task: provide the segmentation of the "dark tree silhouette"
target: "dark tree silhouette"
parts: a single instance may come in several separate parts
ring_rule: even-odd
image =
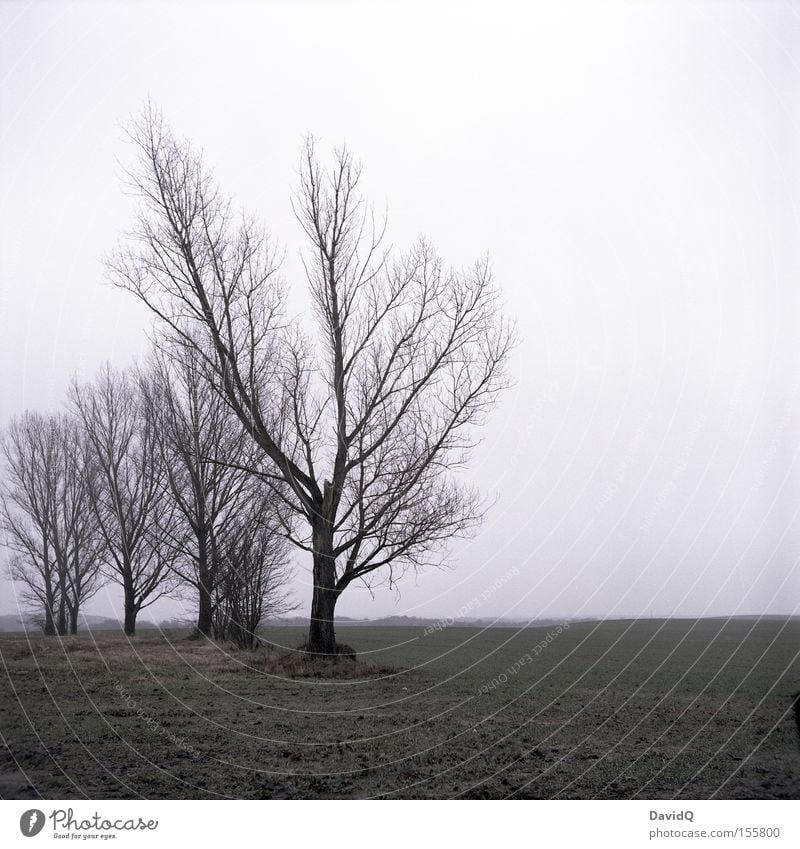
[[[175,503],[179,520],[174,526],[175,537],[163,541],[174,548],[173,571],[197,593],[198,610],[197,633],[211,637],[215,601],[223,558],[219,548],[254,495],[253,475],[250,470],[254,445],[224,400],[204,377],[191,357],[169,359],[156,354],[150,368],[139,377],[155,429],[157,446],[165,469],[169,495]]]
[[[0,518],[7,544],[12,552],[10,576],[24,585],[24,598],[42,624],[45,635],[77,633],[80,606],[97,591],[99,529],[89,500],[94,466],[88,461],[87,441],[78,421],[74,417],[62,414],[54,415],[27,412],[12,420],[2,440],[2,451],[5,462]]]
[[[263,453],[271,479],[285,488],[279,497],[300,521],[286,532],[295,544],[312,555],[314,585],[308,646],[313,653],[335,654],[334,610],[338,597],[354,581],[372,582],[377,574],[392,583],[403,569],[441,561],[447,541],[472,531],[483,517],[479,495],[452,474],[466,465],[480,425],[507,383],[506,366],[515,331],[502,316],[488,261],[482,260],[464,272],[446,268],[429,243],[422,239],[403,255],[382,248],[383,233],[358,190],[359,169],[346,149],[338,152],[329,171],[320,167],[313,142],[307,142],[294,212],[308,240],[305,266],[317,330],[315,339],[284,315],[285,291],[269,239],[252,218],[237,216],[190,145],[175,139],[152,107],[130,129],[140,159],[129,180],[142,205],[137,225],[109,263],[113,283],[136,294],[155,314],[162,349],[192,355]]]
[[[70,393],[72,404],[84,427],[91,450],[91,460],[95,470],[90,494],[102,541],[101,553],[104,570],[108,577],[122,586],[124,595],[124,632],[129,635],[135,634],[136,619],[140,611],[174,589],[174,582],[170,566],[176,550],[169,544],[175,535],[174,503],[167,496],[166,466],[158,449],[153,418],[134,375],[114,370],[108,364],[93,383],[82,385],[73,380]]]
[[[286,590],[290,575],[287,539],[274,519],[274,498],[266,491],[263,499],[252,498],[248,510],[242,512],[228,528],[221,539],[219,576],[215,587],[215,636],[220,639],[230,639],[242,648],[255,648],[258,644],[257,630],[265,618],[283,615],[294,608]]]

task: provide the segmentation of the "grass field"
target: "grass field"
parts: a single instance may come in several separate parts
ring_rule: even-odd
[[[338,661],[333,674],[284,650],[249,652],[186,639],[186,634],[150,632],[131,640],[103,631],[60,640],[8,635],[0,637],[3,671],[0,686],[0,795],[4,798],[216,798],[400,797],[535,798],[800,798],[800,750],[789,698],[800,686],[800,621],[796,620],[663,620],[574,623],[568,629],[483,630],[452,627],[426,635],[421,629],[364,626],[338,629],[338,638],[358,650],[359,662]],[[302,631],[283,627],[264,634],[277,645],[290,648],[302,642]]]

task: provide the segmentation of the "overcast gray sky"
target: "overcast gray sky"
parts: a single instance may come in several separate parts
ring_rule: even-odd
[[[121,192],[120,165],[130,156],[120,126],[150,96],[178,132],[202,146],[224,189],[266,220],[287,253],[286,274],[299,287],[299,233],[289,208],[303,136],[309,131],[329,145],[346,142],[365,165],[365,183],[377,207],[388,206],[390,239],[400,247],[424,232],[456,266],[487,252],[523,340],[512,363],[516,381],[488,429],[469,476],[498,501],[475,541],[453,545],[455,569],[407,578],[400,592],[347,590],[337,609],[342,615],[455,615],[467,607],[471,616],[707,615],[797,612],[800,605],[800,217],[800,9],[789,2],[315,3],[3,2],[0,18],[0,423],[28,407],[56,408],[73,371],[89,378],[105,358],[123,366],[145,350],[148,318],[132,298],[103,284],[102,259],[131,220],[132,204]],[[109,613],[121,593],[112,584],[90,604],[94,612]],[[308,575],[300,560],[295,592],[307,611]],[[2,580],[0,613],[16,609],[12,585]],[[162,602],[155,615],[170,615],[178,605]]]

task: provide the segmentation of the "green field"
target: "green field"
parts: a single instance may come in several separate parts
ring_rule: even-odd
[[[737,620],[579,622],[552,636],[554,629],[475,629],[452,627],[426,635],[420,628],[339,627],[338,638],[358,650],[359,662],[340,660],[332,671],[279,649],[250,652],[187,639],[186,634],[147,632],[129,641],[119,633],[99,632],[61,640],[2,635],[0,795],[5,798],[215,798],[402,797],[464,798],[800,798],[800,749],[789,697],[800,688],[800,620]],[[282,628],[265,632],[265,638],[290,649],[303,641],[300,629]]]

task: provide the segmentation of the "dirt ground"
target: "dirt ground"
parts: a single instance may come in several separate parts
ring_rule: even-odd
[[[523,630],[447,628],[429,633],[417,628],[340,627],[338,637],[358,650],[358,662],[340,660],[333,669],[305,662],[290,650],[304,638],[299,629],[281,628],[264,633],[279,648],[251,652],[188,639],[183,632],[146,632],[132,640],[104,631],[61,639],[0,635],[0,733],[0,795],[4,798],[417,798],[800,798],[800,750],[790,695],[800,689],[800,620],[652,620],[585,623]]]

